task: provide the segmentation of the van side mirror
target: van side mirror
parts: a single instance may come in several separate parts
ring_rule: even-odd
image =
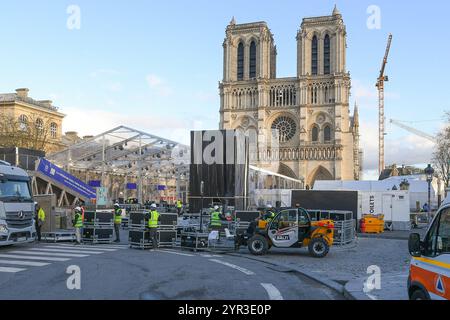
[[[410,235],[408,245],[410,254],[414,257],[420,257],[422,254],[421,249],[421,245],[420,236],[418,233],[414,233]]]

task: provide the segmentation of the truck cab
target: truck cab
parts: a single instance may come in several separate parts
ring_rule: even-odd
[[[33,242],[36,236],[36,232],[34,220],[35,210],[35,206],[30,187],[30,178],[27,172],[4,161],[0,161],[0,247],[8,245],[23,243]]]
[[[408,282],[408,292],[410,300],[450,300],[450,196],[444,203],[438,211],[427,231],[425,238],[422,241],[419,234],[411,234],[409,241],[409,250],[412,257]]]

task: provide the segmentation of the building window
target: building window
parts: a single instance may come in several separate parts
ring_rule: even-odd
[[[28,126],[28,117],[25,115],[20,115],[19,118],[19,126],[20,130],[25,131],[27,130]]]
[[[50,133],[52,138],[56,138],[57,136],[57,129],[58,127],[56,123],[51,123],[50,128]]]
[[[319,138],[319,130],[317,126],[314,126],[312,129],[312,142],[318,142]]]
[[[297,131],[295,122],[292,118],[285,116],[280,116],[273,122],[271,128],[278,131],[279,137],[280,142],[287,142],[291,140],[295,135]]]
[[[249,76],[251,79],[256,78],[256,43],[253,41],[252,40],[250,47],[250,51]]]
[[[331,140],[331,130],[330,126],[326,125],[328,126],[325,126],[324,131],[324,141],[326,142],[330,142]]]
[[[42,129],[43,131],[44,127],[43,120],[39,118],[36,121],[35,125],[37,130],[41,131]]]
[[[237,65],[237,80],[243,80],[244,78],[244,46],[242,42],[238,45]]]
[[[326,35],[324,41],[324,74],[330,74],[331,69],[330,66],[330,40],[329,35]]]
[[[317,75],[318,73],[318,41],[316,36],[314,36],[312,40],[312,75]]]

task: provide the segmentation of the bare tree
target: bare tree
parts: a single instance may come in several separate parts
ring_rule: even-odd
[[[445,128],[441,130],[437,136],[437,143],[435,149],[433,157],[434,164],[436,169],[436,174],[442,179],[447,189],[450,185],[450,111],[447,111],[445,116],[446,118],[446,124]]]
[[[50,117],[38,114],[28,114],[27,116],[20,119],[14,117],[14,116],[3,111],[0,115],[0,147],[17,147],[47,151],[48,147],[48,143],[51,136],[51,123],[53,122]]]

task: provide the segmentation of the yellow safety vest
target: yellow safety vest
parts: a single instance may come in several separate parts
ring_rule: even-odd
[[[178,208],[182,208],[182,202],[181,201],[177,201],[177,206]]]
[[[220,217],[220,213],[216,211],[214,211],[211,213],[211,217],[210,224],[211,226],[215,226],[220,227],[222,224]]]
[[[75,214],[75,223],[74,227],[77,228],[81,228],[83,227],[83,223],[82,214],[77,212]]]
[[[117,224],[121,224],[122,222],[122,211],[120,208],[115,210],[114,223]]]
[[[148,222],[148,227],[151,228],[156,228],[158,227],[158,223],[159,215],[158,211],[154,210],[150,212],[150,218]]]
[[[38,212],[38,219],[44,222],[45,220],[45,213],[43,209],[41,207]]]

